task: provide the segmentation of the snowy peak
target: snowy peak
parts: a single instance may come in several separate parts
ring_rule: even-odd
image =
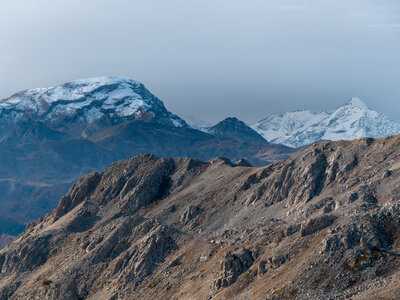
[[[97,77],[72,81],[56,87],[42,88],[32,89],[20,92],[6,99],[0,101],[0,106],[3,110],[10,109],[23,110],[34,109],[40,114],[46,113],[50,106],[54,103],[62,103],[68,106],[75,102],[74,108],[83,107],[89,102],[85,98],[88,96],[99,99],[103,96],[109,96],[109,102],[106,104],[110,105],[118,99],[127,96],[136,96],[138,101],[141,97],[135,93],[135,88],[141,87],[137,81],[116,77]],[[106,90],[113,91],[117,91],[120,95],[108,95]]]
[[[272,143],[282,144],[293,147],[300,147],[321,140],[349,140],[364,137],[382,137],[400,133],[400,123],[395,122],[386,116],[373,110],[368,109],[367,105],[358,98],[354,97],[347,103],[335,110],[322,112],[302,111],[297,111],[274,114],[263,120],[250,126],[256,131]]]
[[[352,97],[347,104],[348,105],[355,107],[362,108],[362,109],[366,109],[368,108],[366,104],[361,100],[357,97]]]
[[[138,86],[142,84],[132,79],[128,78],[113,76],[101,76],[99,77],[95,77],[83,79],[80,79],[68,82],[63,85],[63,86],[67,86],[70,88],[80,88],[87,87],[87,91],[90,91],[98,87],[106,85],[117,84],[123,84],[123,83],[132,85],[136,85]]]
[[[27,118],[51,124],[55,128],[64,126],[68,123],[68,127],[81,127],[103,117],[109,118],[119,122],[136,119],[145,119],[172,126],[181,127],[187,126],[184,120],[166,110],[162,101],[149,92],[144,85],[132,79],[117,77],[97,77],[72,81],[56,87],[33,89],[20,92],[6,99],[0,101],[0,122],[3,123],[19,121]]]

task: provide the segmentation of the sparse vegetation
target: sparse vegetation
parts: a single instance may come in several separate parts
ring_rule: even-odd
[[[43,277],[40,282],[40,287],[43,287],[48,286],[53,282],[46,277]]]
[[[153,280],[153,281],[149,283],[148,287],[152,289],[153,288],[157,286],[157,280]]]
[[[287,286],[284,286],[282,287],[278,290],[273,292],[272,296],[273,295],[280,295],[285,291],[286,287]]]
[[[348,258],[343,262],[342,267],[346,270],[352,270],[351,265],[351,263],[349,263],[349,259]]]
[[[370,249],[370,253],[371,257],[375,260],[378,260],[382,258],[383,255],[381,251],[379,251],[381,250],[376,248],[371,250]]]
[[[373,249],[368,252],[357,255],[355,259],[351,261],[347,258],[342,265],[344,269],[354,272],[358,268],[362,266],[366,261],[371,260],[379,260],[382,256],[382,252],[378,249]]]
[[[292,298],[298,297],[297,296],[299,289],[297,288],[295,288],[291,290],[289,294]]]

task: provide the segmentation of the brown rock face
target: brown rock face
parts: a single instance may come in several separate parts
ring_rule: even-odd
[[[0,299],[297,299],[370,299],[376,297],[383,299],[395,299],[400,293],[400,220],[400,135],[391,138],[317,143],[291,159],[261,168],[254,168],[246,164],[235,164],[224,158],[217,158],[205,163],[189,158],[159,158],[149,154],[141,155],[115,163],[101,173],[91,173],[78,180],[50,214],[30,224],[24,232],[0,252]]]

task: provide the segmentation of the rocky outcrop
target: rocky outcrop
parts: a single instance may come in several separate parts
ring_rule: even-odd
[[[248,161],[242,158],[243,159],[241,159],[238,161],[236,163],[237,166],[252,167],[253,167]]]
[[[400,271],[400,197],[400,136],[383,139],[362,139],[350,142],[321,142],[290,159],[260,168],[240,166],[221,156],[206,162],[188,158],[159,158],[150,154],[141,155],[115,163],[101,173],[90,173],[77,181],[52,212],[30,224],[25,231],[0,252],[0,299],[126,299],[297,299],[369,299],[374,298],[395,299],[399,293]],[[391,176],[383,176],[389,169]]]
[[[200,214],[202,211],[200,207],[196,206],[189,205],[181,216],[181,222],[184,224],[186,224]]]
[[[214,284],[217,289],[228,287],[236,281],[238,277],[252,266],[254,259],[251,252],[247,249],[241,249],[234,252],[233,253],[229,251],[224,255],[223,259],[220,264],[221,276]]]
[[[301,226],[301,228],[300,232],[301,236],[305,236],[308,235],[313,234],[328,227],[332,225],[336,218],[335,216],[329,215],[323,215],[316,218],[311,219],[306,223]]]

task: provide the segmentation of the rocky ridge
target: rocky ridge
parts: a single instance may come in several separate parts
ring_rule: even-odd
[[[0,299],[27,299],[35,297],[54,299],[225,299],[351,299],[394,299],[400,292],[400,224],[397,217],[400,212],[399,186],[400,176],[400,136],[379,139],[364,138],[353,141],[325,142],[317,143],[290,159],[259,168],[250,167],[243,161],[236,164],[225,158],[217,158],[204,162],[188,158],[159,158],[149,154],[141,155],[115,163],[102,173],[94,172],[80,178],[49,215],[34,222],[15,240],[0,252]]]

